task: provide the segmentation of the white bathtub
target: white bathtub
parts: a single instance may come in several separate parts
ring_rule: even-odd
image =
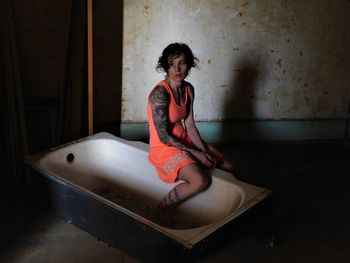
[[[124,235],[116,244],[124,249],[123,244],[129,242],[132,247],[134,241],[144,238],[146,242],[155,233],[186,248],[191,249],[196,244],[264,199],[271,194],[269,190],[251,185],[240,181],[227,172],[217,169],[208,170],[208,174],[212,177],[211,185],[207,190],[181,204],[172,214],[172,227],[166,226],[153,219],[153,210],[162,198],[176,184],[166,184],[159,179],[154,168],[147,159],[148,151],[148,145],[141,142],[127,141],[107,133],[100,133],[28,157],[24,161],[42,174],[54,185],[50,187],[60,215],[90,232],[99,238],[112,243],[105,235],[103,231],[110,232],[110,235]],[[135,234],[130,228],[138,224],[141,230]],[[99,227],[102,223],[106,229],[102,231]],[[138,235],[133,242],[130,235]],[[91,204],[85,203],[84,198],[90,200]],[[118,229],[118,233],[114,234],[112,229]],[[128,220],[135,223],[131,226]],[[139,235],[145,232],[145,237]],[[99,213],[102,218],[97,218]]]

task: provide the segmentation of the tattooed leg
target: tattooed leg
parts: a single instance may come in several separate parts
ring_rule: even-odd
[[[160,204],[160,208],[163,210],[166,210],[172,206],[178,205],[181,200],[182,200],[179,193],[177,189],[179,187],[177,186],[168,193],[162,200]]]
[[[179,184],[172,189],[162,200],[158,206],[163,210],[176,206],[190,197],[202,191],[208,187],[209,181],[208,177],[206,176],[198,165],[194,163],[192,163],[187,166],[181,169],[179,173],[179,179],[185,181]]]

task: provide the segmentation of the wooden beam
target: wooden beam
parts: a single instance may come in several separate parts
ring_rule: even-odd
[[[87,24],[88,45],[88,133],[89,135],[93,134],[93,4],[93,0],[87,0],[88,4],[87,9]]]

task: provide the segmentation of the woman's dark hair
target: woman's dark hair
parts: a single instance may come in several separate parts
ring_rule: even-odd
[[[193,55],[192,51],[189,47],[189,46],[183,43],[173,43],[171,44],[170,44],[163,50],[162,55],[159,59],[158,61],[157,68],[156,66],[157,71],[163,71],[168,72],[169,66],[170,68],[169,62],[168,60],[170,56],[174,56],[184,54],[188,68],[189,69],[193,68],[191,67],[196,67],[199,60]]]

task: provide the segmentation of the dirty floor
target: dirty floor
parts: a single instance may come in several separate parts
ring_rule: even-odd
[[[254,219],[241,223],[236,236],[234,231],[230,231],[231,237],[226,237],[222,243],[217,243],[197,257],[192,258],[190,262],[267,262],[271,263],[306,262],[350,262],[350,211],[349,207],[350,195],[350,145],[343,142],[332,142],[304,143],[276,143],[272,144],[252,143],[231,144],[218,146],[228,157],[239,165],[238,177],[245,181],[271,189],[275,192],[275,239],[274,248],[269,248],[265,239],[253,231]],[[107,244],[84,231],[56,216],[44,194],[32,186],[27,186],[8,193],[1,193],[0,262],[63,262],[67,263],[112,262],[134,263],[140,261]]]

